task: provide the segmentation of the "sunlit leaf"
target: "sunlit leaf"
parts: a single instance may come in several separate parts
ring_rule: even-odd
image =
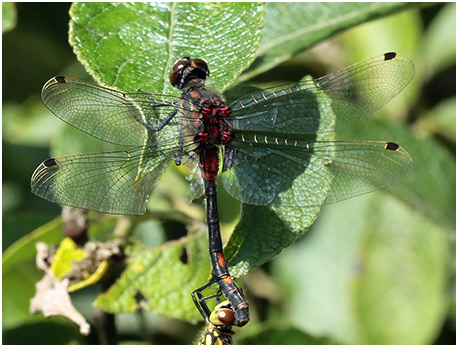
[[[151,92],[165,94],[180,94],[170,85],[168,74],[177,59],[186,56],[204,59],[208,64],[211,71],[211,87],[223,92],[252,61],[261,36],[261,31],[264,21],[263,7],[257,3],[112,3],[76,3],[71,7],[70,41],[79,59],[98,81],[107,85],[117,87],[124,91],[134,92],[139,89]]]
[[[291,248],[275,261],[274,270],[287,298],[286,309],[296,323],[311,334],[324,335],[349,344],[430,344],[438,332],[446,307],[447,270],[451,257],[448,237],[438,226],[431,223],[414,209],[382,192],[325,208],[314,226],[313,233]]]
[[[8,2],[3,2],[2,5],[2,33],[4,33],[14,28],[16,24],[16,11],[14,3]]]
[[[149,309],[154,312],[165,316],[178,318],[191,321],[197,320],[201,318],[191,298],[191,292],[209,281],[210,264],[205,233],[200,233],[197,235],[191,236],[142,252],[137,250],[136,255],[131,257],[128,262],[128,267],[117,281],[105,294],[98,297],[95,304],[104,310],[113,313],[132,312],[141,307]]]
[[[286,61],[296,54],[337,33],[369,20],[384,16],[408,6],[403,3],[379,3],[347,2],[337,3],[315,2],[279,3],[270,2],[266,4],[266,24],[263,30],[263,37],[257,54],[258,60],[241,77],[240,81],[247,80]]]

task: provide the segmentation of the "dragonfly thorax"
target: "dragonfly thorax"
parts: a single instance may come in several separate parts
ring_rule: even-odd
[[[193,87],[183,92],[184,105],[193,105],[187,107],[191,110],[186,111],[185,117],[187,125],[184,128],[187,136],[192,136],[195,144],[197,144],[196,151],[215,146],[228,144],[232,141],[234,137],[230,129],[229,117],[231,113],[231,109],[226,105],[223,99],[216,94],[207,90],[202,87]]]
[[[197,136],[196,140],[199,140],[201,144],[225,145],[230,143],[233,139],[233,135],[229,129],[229,124],[227,118],[231,112],[230,108],[218,97],[214,96],[211,100],[207,98],[202,98],[201,109],[201,121],[203,125],[203,130]]]
[[[231,143],[234,137],[231,131],[229,120],[231,111],[222,98],[216,94],[201,87],[192,87],[184,90],[182,96],[183,103],[185,111],[184,118],[186,120],[183,125],[184,137],[192,138],[195,145],[194,150],[199,155],[199,164],[202,171],[202,175],[205,180],[215,180],[218,171],[220,147],[225,146]]]

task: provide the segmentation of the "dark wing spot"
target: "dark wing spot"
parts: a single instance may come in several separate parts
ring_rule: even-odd
[[[391,142],[387,142],[385,146],[385,149],[390,150],[396,151],[398,150],[400,146],[398,144]]]
[[[46,160],[42,163],[45,167],[49,167],[57,165],[57,163],[55,159],[53,158],[51,158]]]
[[[388,52],[390,53],[385,53],[384,55],[385,61],[390,60],[396,57],[397,53],[393,52]]]
[[[56,76],[55,79],[58,83],[66,83],[66,79],[65,76]]]

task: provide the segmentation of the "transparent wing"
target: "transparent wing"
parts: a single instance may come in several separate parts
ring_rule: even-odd
[[[179,100],[173,101],[166,101],[164,96],[158,96],[148,93],[125,93],[92,84],[84,81],[62,76],[53,77],[43,86],[42,93],[43,102],[57,117],[80,130],[100,139],[111,143],[128,146],[139,146],[144,145],[154,137],[155,129],[177,108],[181,107]],[[176,126],[180,123],[177,119],[170,123]],[[182,116],[180,112],[176,117]],[[176,97],[168,97],[172,99]]]
[[[232,169],[222,175],[224,187],[233,197],[247,204],[260,205],[272,204],[279,206],[318,206],[324,203],[333,203],[390,186],[407,177],[412,169],[412,159],[406,151],[396,144],[389,142],[363,142],[359,141],[343,142],[308,142],[266,137],[262,139],[246,138],[244,144],[239,144],[236,162]]]
[[[241,98],[230,105],[233,111],[233,128],[237,130],[275,133],[284,134],[315,134],[344,128],[361,120],[384,105],[400,92],[411,80],[414,76],[415,70],[413,63],[407,58],[395,53],[387,53],[358,63],[339,71],[314,80],[310,80],[299,84],[267,89]]]
[[[153,150],[148,147],[140,147],[131,150],[101,153],[83,154],[52,158],[45,161],[37,168],[32,176],[31,183],[32,192],[41,197],[56,203],[108,213],[121,214],[144,214],[146,207],[147,199],[163,169],[173,153],[173,149]]]

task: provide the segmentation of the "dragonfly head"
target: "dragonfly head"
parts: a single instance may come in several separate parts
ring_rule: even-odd
[[[194,59],[190,57],[184,57],[178,60],[174,65],[170,73],[170,81],[173,86],[181,90],[193,86],[202,86],[207,78],[209,77],[209,70],[206,62],[200,59]]]

